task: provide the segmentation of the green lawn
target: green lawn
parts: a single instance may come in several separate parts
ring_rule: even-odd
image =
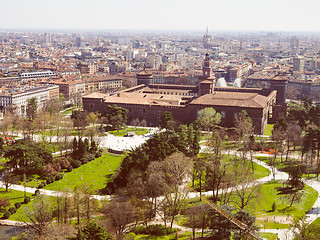
[[[16,202],[20,202],[20,203],[24,201],[24,192],[20,191],[13,190],[9,190],[7,193],[5,190],[5,188],[1,188],[0,191],[0,198],[9,198],[11,206],[6,209],[9,209],[10,207],[14,207],[14,205]],[[26,195],[31,197],[33,195],[30,193],[26,193]],[[1,216],[2,218],[4,210],[3,212],[0,212],[0,218]]]
[[[74,189],[78,185],[82,183],[86,183],[92,185],[94,190],[96,190],[104,188],[106,184],[115,171],[120,165],[124,157],[123,155],[119,156],[113,155],[107,153],[103,153],[101,157],[97,158],[92,161],[87,163],[76,169],[71,172],[65,174],[64,178],[51,184],[47,185],[44,189],[53,190],[57,190]]]
[[[266,240],[277,240],[278,238],[278,236],[276,234],[272,233],[259,233],[258,236],[259,236]]]
[[[50,133],[50,130],[46,130],[42,132],[38,131],[34,133],[38,135],[39,135],[43,134],[49,137],[50,136],[57,136],[57,132],[56,130],[52,130]],[[71,136],[77,136],[79,135],[79,131],[81,130],[72,130],[67,133]]]
[[[274,124],[267,124],[264,130],[264,135],[271,136],[272,134],[272,129],[273,131]]]
[[[108,133],[112,134],[116,136],[125,136],[127,132],[133,132],[137,135],[142,135],[146,134],[150,132],[150,130],[146,128],[138,128],[130,127],[128,128],[119,130],[109,131]]]
[[[297,162],[297,159],[288,159],[287,163],[285,160],[285,157],[283,157],[283,159],[282,163],[280,157],[277,157],[274,161],[274,157],[271,156],[269,157],[256,156],[255,158],[266,163],[270,165],[270,161],[272,161],[275,167],[279,170],[284,171],[284,169],[286,169],[290,163],[295,162]]]
[[[266,168],[258,164],[254,163],[254,179],[257,179],[265,177],[270,175],[271,171]]]
[[[72,114],[72,111],[78,107],[73,107],[71,108],[70,108],[66,110],[65,110],[61,113],[68,114],[66,115]]]
[[[292,207],[290,207],[290,196],[287,194],[278,194],[278,191],[274,188],[279,187],[283,187],[283,184],[277,181],[275,182],[271,182],[261,185],[259,198],[256,199],[253,206],[248,206],[246,209],[257,217],[264,218],[264,220],[258,220],[258,226],[266,224],[266,228],[272,228],[276,227],[283,228],[289,227],[286,223],[281,221],[274,221],[274,217],[280,216],[287,217],[287,216],[300,217],[304,216],[311,208],[318,197],[317,191],[310,187],[306,185],[303,190],[303,195],[298,203],[294,203]],[[274,201],[276,205],[276,210],[272,213],[271,208]]]
[[[257,179],[265,177],[270,175],[271,171],[266,168],[258,164],[254,163],[253,164],[254,171],[253,174],[253,179]],[[231,165],[233,162],[232,157],[228,157],[226,154],[222,159],[222,162],[226,162],[226,163]],[[233,175],[232,171],[233,171],[231,167],[227,169],[227,175]],[[198,189],[199,187],[199,182],[197,178],[194,183],[195,185],[195,189]],[[205,186],[205,175],[202,180],[203,184],[202,186]],[[248,161],[246,161],[247,166],[249,167],[249,164],[252,164]],[[204,157],[204,155],[199,156],[202,157]],[[190,184],[191,187],[192,183],[192,181]],[[250,168],[251,170],[251,167]]]
[[[137,236],[133,239],[136,240],[172,240],[176,239],[176,236],[179,238],[177,239],[183,239],[188,240],[192,238],[192,232],[179,232],[178,231],[177,236],[176,233],[174,233],[169,235],[163,236],[159,236],[141,235],[135,235]],[[199,237],[202,235],[200,233],[196,233],[196,236]],[[203,235],[206,236],[206,234]]]

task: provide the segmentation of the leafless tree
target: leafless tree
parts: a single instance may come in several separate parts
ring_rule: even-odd
[[[116,239],[122,239],[127,229],[128,224],[133,222],[135,217],[135,211],[134,207],[130,204],[131,203],[118,201],[117,199],[113,199],[110,203],[103,207],[102,211],[105,216],[109,221],[111,227],[115,233],[116,235]]]
[[[185,183],[185,180],[189,180],[191,176],[192,160],[184,155],[184,154],[179,152],[173,154],[165,159],[163,163],[163,172],[165,181],[167,186],[165,194],[165,201],[162,205],[163,211],[163,221],[169,220],[171,229],[175,217],[181,210],[184,204],[189,191],[188,183]]]
[[[49,198],[42,195],[39,195],[33,202],[32,206],[25,207],[23,212],[24,216],[19,219],[23,222],[38,234],[42,235],[46,234],[48,230],[48,226],[52,223],[53,217],[53,209]]]
[[[241,209],[243,209],[250,204],[252,204],[253,200],[259,197],[260,187],[258,184],[253,181],[254,180],[252,174],[247,166],[242,166],[238,168],[238,171],[240,171],[239,177],[235,180],[234,193],[233,191],[232,202],[233,202]]]

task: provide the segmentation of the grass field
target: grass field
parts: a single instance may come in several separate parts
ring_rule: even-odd
[[[288,194],[279,194],[275,187],[283,187],[283,183],[277,182],[271,182],[261,185],[259,198],[256,199],[253,205],[247,207],[246,210],[250,212],[255,215],[258,219],[258,225],[265,225],[266,223],[266,228],[287,228],[288,226],[287,222],[283,217],[293,217],[295,218],[304,216],[311,208],[318,197],[317,191],[310,187],[306,185],[303,190],[303,195],[298,203],[293,203],[292,207],[290,207],[290,203],[291,199]],[[271,208],[274,201],[276,205],[276,210],[272,213]],[[280,215],[282,218],[279,218]]]
[[[277,240],[278,238],[278,236],[276,234],[272,233],[259,233],[258,236],[259,236],[266,240]]]
[[[282,163],[280,157],[277,157],[274,161],[274,157],[271,156],[269,157],[256,156],[255,158],[266,163],[270,165],[270,160],[272,160],[274,165],[278,170],[282,170],[286,168],[290,162],[295,162],[298,160],[294,159],[292,160],[290,159],[286,162],[284,156]]]
[[[253,164],[254,171],[253,174],[253,179],[257,179],[265,177],[270,175],[271,171],[266,168],[258,164],[254,163]],[[232,164],[233,162],[232,158],[229,157],[225,155],[222,161],[228,164]],[[199,182],[196,178],[195,183],[195,189],[198,189],[199,185]],[[232,175],[232,168],[228,168],[227,173],[227,175]],[[202,180],[203,186],[205,186],[205,175]],[[252,164],[248,161],[246,161],[247,167],[249,167],[249,164]],[[190,183],[190,187],[192,184],[193,183]]]
[[[55,181],[54,183],[48,185],[43,189],[54,190],[60,190],[62,191],[66,189],[74,189],[78,184],[86,183],[92,185],[94,190],[98,190],[104,188],[106,184],[115,171],[120,165],[124,157],[123,155],[119,156],[113,155],[107,153],[103,153],[101,157],[97,158],[92,161],[87,163],[76,169],[71,172],[65,174],[64,178],[59,181]]]
[[[109,131],[108,133],[112,134],[116,136],[125,136],[127,132],[133,132],[137,135],[142,135],[146,134],[150,132],[150,130],[146,128],[138,128],[130,127],[128,128],[119,130]]]
[[[5,190],[5,188],[1,188],[0,191],[0,198],[9,198],[10,200],[10,207],[7,208],[8,209],[11,207],[14,207],[14,205],[16,202],[20,202],[20,203],[24,201],[24,192],[20,191],[13,190],[9,190],[7,193]],[[31,197],[33,195],[30,193],[26,193],[27,196]],[[0,212],[0,217],[2,217],[4,211],[2,212]]]
[[[179,239],[183,239],[187,240],[192,239],[192,232],[178,232],[177,234],[175,233],[169,235],[163,236],[159,236],[141,235],[136,235],[134,239],[135,240],[170,240]],[[199,237],[202,235],[200,233],[196,233],[196,236]],[[206,236],[206,234],[203,235]]]

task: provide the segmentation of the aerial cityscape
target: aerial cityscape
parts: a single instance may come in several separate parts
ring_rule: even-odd
[[[270,240],[320,240],[320,96],[320,18],[317,12],[320,2],[313,0],[256,2],[251,0],[220,2],[207,0],[197,3],[189,1],[100,1],[38,1],[1,1],[0,35],[0,239],[48,239],[103,240],[186,239],[243,240],[247,239]]]

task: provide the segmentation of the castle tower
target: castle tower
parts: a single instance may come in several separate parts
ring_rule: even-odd
[[[202,71],[203,73],[203,78],[201,79],[206,79],[210,77],[211,73],[210,62],[210,58],[208,53],[206,53],[203,67]]]
[[[283,75],[279,75],[270,80],[270,90],[274,90],[277,91],[276,99],[276,103],[277,104],[273,105],[271,123],[275,123],[278,119],[285,117],[286,117],[287,110],[286,97],[286,91],[288,79]]]
[[[145,69],[144,70],[138,73],[137,76],[137,85],[145,84],[147,86],[152,83],[152,73],[147,72]]]
[[[270,90],[275,90],[277,91],[276,104],[276,105],[280,105],[284,106],[286,104],[285,99],[286,101],[286,88],[288,80],[285,76],[281,75],[279,75],[270,80]]]

